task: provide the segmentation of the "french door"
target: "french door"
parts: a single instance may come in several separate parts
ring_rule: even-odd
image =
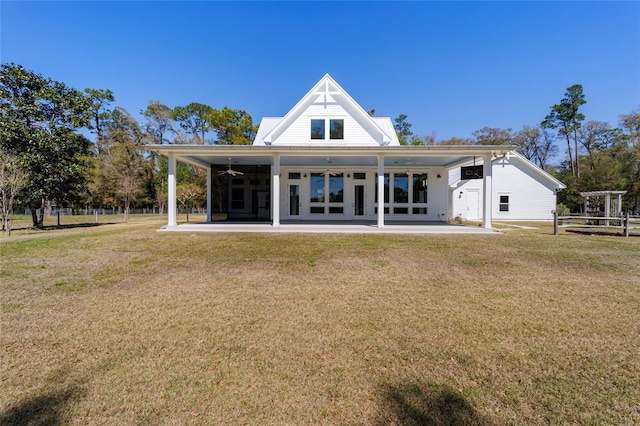
[[[354,203],[353,201],[354,213],[353,211],[354,216],[361,217],[365,216],[365,185],[361,184],[355,184],[354,187]]]
[[[300,184],[289,184],[289,217],[300,217]]]

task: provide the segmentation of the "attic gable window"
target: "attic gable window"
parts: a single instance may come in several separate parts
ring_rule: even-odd
[[[312,119],[311,122],[311,139],[325,139],[325,120],[323,119]]]
[[[310,134],[312,140],[325,140],[327,132],[329,135],[329,139],[334,140],[344,140],[344,119],[332,119],[328,120],[322,119],[311,119]]]
[[[331,119],[330,122],[330,139],[344,139],[344,120],[342,119]]]

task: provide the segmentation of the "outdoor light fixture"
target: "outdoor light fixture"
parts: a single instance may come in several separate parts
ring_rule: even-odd
[[[437,174],[437,178],[441,178],[441,175],[439,174]]]

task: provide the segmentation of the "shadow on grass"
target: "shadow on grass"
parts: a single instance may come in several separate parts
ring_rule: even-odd
[[[22,227],[16,228],[12,227],[11,230],[12,232],[16,231],[25,230],[59,230],[63,229],[84,228],[88,228],[97,227],[105,225],[112,225],[117,223],[115,222],[104,222],[100,223],[81,223],[69,224],[53,225],[49,225],[38,227]]]
[[[26,426],[54,426],[64,424],[65,420],[62,413],[66,405],[74,400],[79,398],[82,394],[79,387],[72,386],[65,389],[32,397],[25,400],[8,409],[6,412],[0,414],[0,425],[7,426],[17,425]]]
[[[469,404],[461,393],[446,385],[434,384],[414,384],[403,384],[399,386],[385,385],[380,387],[380,420],[376,423],[385,424],[414,425],[426,426],[455,425],[480,425],[485,426],[494,425],[495,423],[483,417]]]
[[[591,228],[583,229],[578,228],[576,229],[566,229],[565,232],[570,233],[586,235],[592,235],[613,236],[624,237],[624,234],[622,230],[615,231],[609,230],[599,230]],[[628,237],[640,237],[640,233],[630,232]]]

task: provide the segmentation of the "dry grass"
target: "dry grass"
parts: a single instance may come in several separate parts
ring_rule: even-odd
[[[161,220],[149,219],[128,225],[17,233],[1,240],[0,424],[573,424],[640,424],[640,239],[604,236],[552,235],[549,225],[537,230],[513,230],[502,235],[454,236],[247,234],[191,234],[157,233]]]

